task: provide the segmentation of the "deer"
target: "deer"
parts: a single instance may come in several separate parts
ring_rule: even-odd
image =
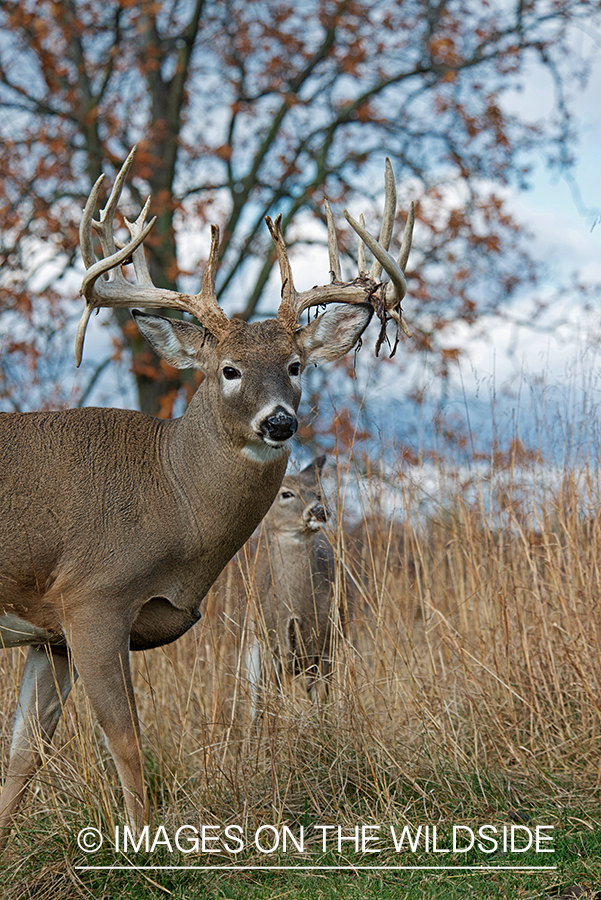
[[[323,692],[328,695],[336,626],[345,634],[349,611],[349,596],[340,597],[333,548],[321,529],[328,519],[329,512],[322,499],[320,476],[327,457],[319,455],[297,475],[286,474],[272,506],[261,524],[247,581],[251,588],[249,637],[246,666],[252,693],[253,718],[258,713],[270,669],[279,688],[284,670],[291,676],[303,674],[307,693],[314,702],[317,698],[319,684],[323,685]]]
[[[224,567],[255,530],[276,497],[286,470],[301,394],[301,373],[306,366],[338,360],[357,344],[376,310],[383,323],[391,319],[403,327],[400,304],[406,292],[405,269],[411,243],[413,213],[408,214],[398,261],[389,252],[396,202],[395,179],[387,162],[384,213],[378,240],[347,214],[348,221],[375,258],[368,271],[362,248],[357,278],[342,282],[333,213],[326,207],[331,281],[301,292],[295,289],[280,217],[266,217],[281,275],[281,300],[276,317],[248,323],[227,315],[218,304],[215,285],[220,231],[213,224],[208,258],[198,295],[159,288],[152,283],[143,245],[155,219],[146,223],[150,196],[135,222],[122,217],[130,236],[126,242],[115,237],[115,215],[136,148],[132,149],[116,178],[105,206],[94,219],[103,176],[93,186],[81,217],[80,246],[85,272],[80,290],[86,305],[76,334],[76,363],[81,363],[86,327],[94,309],[129,307],[139,329],[162,358],[177,368],[197,367],[204,377],[181,418],[160,420],[139,411],[92,407],[39,412],[0,414],[0,646],[28,648],[14,720],[8,767],[0,799],[0,837],[5,846],[14,815],[54,733],[75,679],[80,678],[117,769],[129,825],[138,833],[149,814],[143,779],[140,729],[130,670],[130,651],[143,651],[173,642],[200,620],[202,600]],[[168,308],[193,315],[196,322],[155,314]],[[319,305],[326,310],[301,326],[301,313]],[[125,277],[121,266],[133,263],[133,281]]]

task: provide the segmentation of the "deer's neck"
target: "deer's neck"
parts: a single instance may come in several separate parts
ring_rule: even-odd
[[[281,547],[284,551],[294,552],[299,550],[304,554],[308,553],[314,537],[314,533],[308,533],[303,530],[295,529],[286,530],[275,526],[269,520],[268,516],[265,525],[266,536],[269,544],[277,547]]]
[[[243,442],[236,443],[235,438],[216,414],[208,391],[201,385],[183,417],[167,424],[165,436],[168,446],[165,456],[170,476],[196,525],[201,542],[206,547],[219,545],[219,558],[226,557],[221,567],[232,557],[252,533],[271,506],[284,476],[288,459],[287,451],[275,459],[263,462],[251,459],[242,452]]]

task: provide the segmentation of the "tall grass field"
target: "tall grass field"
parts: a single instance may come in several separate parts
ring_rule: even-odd
[[[201,623],[173,645],[133,656],[144,762],[153,820],[138,846],[126,834],[122,797],[113,764],[79,684],[68,702],[52,747],[44,747],[44,763],[20,809],[0,874],[0,898],[215,898],[594,897],[601,888],[601,527],[597,463],[553,470],[513,446],[513,452],[465,467],[447,468],[441,461],[410,467],[398,459],[376,474],[350,459],[331,461],[325,485],[329,505],[339,511],[327,527],[338,565],[336,604],[353,610],[348,634],[337,633],[331,688],[311,703],[300,677],[268,689],[262,711],[253,720],[243,652],[248,636],[248,597],[252,598],[252,561],[248,552],[232,562],[208,597]],[[5,771],[25,650],[0,653],[0,741]],[[81,850],[77,836],[90,826],[104,837],[100,850]]]

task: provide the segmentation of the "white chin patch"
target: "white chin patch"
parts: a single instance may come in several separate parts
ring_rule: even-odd
[[[257,441],[245,445],[242,449],[242,454],[247,458],[257,463],[266,463],[277,460],[290,449],[289,440],[284,443],[270,445],[263,441]]]

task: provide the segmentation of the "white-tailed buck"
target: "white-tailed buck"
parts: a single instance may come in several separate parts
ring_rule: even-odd
[[[409,215],[398,263],[388,253],[395,208],[395,183],[388,164],[386,209],[378,242],[348,218],[376,256],[369,272],[361,262],[358,278],[342,284],[332,217],[328,210],[331,283],[300,293],[295,290],[279,218],[266,221],[274,241],[282,278],[282,299],[276,319],[250,323],[228,318],[216,302],[215,282],[218,254],[218,229],[213,226],[210,252],[199,296],[156,288],[151,282],[142,244],[153,222],[145,225],[148,201],[135,223],[126,222],[131,239],[124,245],[113,237],[113,221],[122,187],[133,158],[133,150],[120,172],[99,221],[92,219],[102,179],[95,184],[84,211],[79,235],[86,273],[81,286],[86,305],[77,337],[76,353],[79,364],[87,320],[97,307],[173,308],[193,314],[201,325],[133,311],[138,327],[171,366],[200,368],[205,377],[182,418],[161,421],[133,410],[85,408],[53,412],[0,415],[0,646],[29,646],[16,713],[8,769],[0,801],[0,833],[6,837],[14,811],[40,761],[40,747],[51,740],[75,675],[79,674],[112,754],[123,789],[129,822],[137,829],[143,823],[145,808],[139,727],[130,673],[129,651],[158,647],[178,638],[199,620],[201,602],[217,576],[254,530],[271,505],[284,477],[301,391],[301,372],[306,365],[339,359],[357,343],[376,307],[382,321],[390,315],[399,325],[412,220]],[[301,328],[300,314],[311,306],[337,304]],[[132,259],[137,283],[126,281],[120,266]],[[93,248],[95,231],[103,255],[97,262]],[[392,279],[381,285],[382,266]]]
[[[283,671],[291,676],[303,674],[307,691],[314,699],[320,682],[327,692],[337,628],[344,634],[349,610],[349,598],[342,584],[337,582],[335,558],[330,541],[320,530],[327,520],[327,510],[323,503],[319,478],[326,458],[322,456],[317,458],[298,475],[285,475],[277,497],[261,525],[249,580],[251,624],[247,657],[247,669],[252,690],[254,712],[260,707],[262,693],[272,672],[279,687]]]

